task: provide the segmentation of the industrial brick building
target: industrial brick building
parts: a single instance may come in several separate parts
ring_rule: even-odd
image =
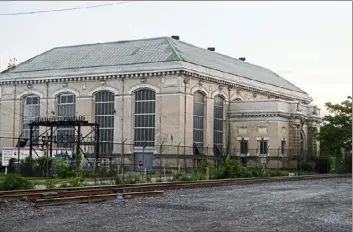
[[[254,165],[254,160],[260,160],[269,167],[278,165],[283,166],[284,162],[271,163],[271,157],[305,154],[316,155],[319,148],[314,136],[320,121],[320,112],[316,106],[310,105],[312,98],[305,92],[268,69],[246,62],[244,58],[234,58],[217,53],[214,48],[202,48],[180,41],[178,36],[137,40],[54,48],[0,73],[0,133],[15,137],[29,137],[27,122],[39,116],[58,117],[83,115],[90,121],[100,123],[101,157],[121,158],[122,151],[126,155],[125,163],[134,163],[143,152],[146,165],[155,166],[160,162],[173,163],[172,159],[158,161],[154,156],[161,154],[172,157],[179,155],[205,155],[210,158],[229,154],[244,158],[242,162],[248,165]],[[15,146],[17,142],[0,138],[0,148]],[[72,132],[72,128],[61,128],[57,133],[67,134]],[[64,147],[68,144],[57,144],[58,147]]]

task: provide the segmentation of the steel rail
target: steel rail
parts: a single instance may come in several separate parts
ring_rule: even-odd
[[[216,180],[190,181],[166,182],[157,183],[141,184],[119,185],[110,185],[98,186],[84,187],[68,188],[33,190],[26,190],[6,191],[0,192],[0,197],[6,200],[33,200],[43,198],[51,193],[55,193],[59,197],[85,196],[97,194],[107,194],[111,193],[139,191],[139,192],[155,190],[180,189],[181,188],[194,188],[211,187],[234,184],[250,184],[265,183],[283,181],[292,181],[316,179],[338,178],[352,176],[350,175],[306,175],[308,176],[278,177],[247,178],[226,179]]]
[[[84,203],[97,202],[116,199],[117,198],[117,194],[104,194],[104,195],[82,196],[67,197],[63,198],[43,199],[37,199],[35,202],[35,207],[52,206],[58,205],[73,204]],[[123,198],[128,199],[139,197],[157,197],[162,196],[164,195],[164,191],[151,191],[147,192],[136,192],[122,193]]]

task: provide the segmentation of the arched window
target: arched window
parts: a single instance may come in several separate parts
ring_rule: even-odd
[[[34,118],[40,117],[40,97],[35,95],[28,95],[30,96],[26,96],[23,100],[23,126],[22,124],[23,132],[22,137],[24,138],[28,138],[29,140],[30,134],[30,129],[29,125],[28,125],[30,121],[36,119]],[[39,135],[39,127],[34,127],[33,130],[33,134],[32,134],[34,141]]]
[[[213,138],[213,143],[214,151],[216,155],[221,155],[223,152],[223,127],[224,107],[224,100],[221,96],[217,95],[214,99],[214,119]]]
[[[205,100],[205,96],[202,92],[198,91],[194,94],[194,99],[193,126],[193,135],[194,153],[197,154],[203,154],[204,136],[204,120]]]
[[[58,101],[57,110],[57,116],[58,120],[59,120],[64,117],[74,117],[76,114],[76,99],[75,95],[69,92],[65,92],[67,93],[62,93],[57,96],[57,103]],[[75,133],[75,128],[71,127],[61,127],[57,129],[57,131],[58,141],[57,146],[63,148],[71,148],[75,147],[73,142]]]
[[[114,102],[114,93],[107,91],[101,91],[95,94],[95,122],[99,124],[99,136],[101,143],[99,147],[99,154],[107,154],[113,152],[114,129],[114,115],[115,111]]]
[[[155,143],[155,91],[148,89],[142,89],[134,92],[135,101],[134,124],[134,142],[135,146],[141,146],[154,147]]]

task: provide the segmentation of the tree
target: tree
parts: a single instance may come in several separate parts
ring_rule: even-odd
[[[324,117],[322,125],[320,128],[320,132],[317,134],[317,138],[320,142],[320,146],[321,154],[333,156],[336,156],[337,162],[346,156],[351,152],[352,148],[352,97],[348,96],[347,99],[339,104],[333,104],[330,102],[326,103],[325,105],[330,114]]]
[[[320,142],[320,147],[325,151],[330,152],[333,154],[341,152],[341,149],[346,152],[351,151],[352,145],[352,97],[348,96],[347,99],[340,104],[333,104],[329,102],[325,104],[327,109],[331,113],[323,118],[323,123],[321,127],[317,137]]]

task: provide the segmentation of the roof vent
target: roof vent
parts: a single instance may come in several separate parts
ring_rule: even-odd
[[[175,35],[174,35],[170,37],[173,39],[178,40],[181,38],[179,36]]]
[[[244,61],[246,61],[246,58],[244,57],[240,57],[239,60]]]
[[[207,50],[211,51],[215,51],[215,48],[213,47],[208,47]]]

